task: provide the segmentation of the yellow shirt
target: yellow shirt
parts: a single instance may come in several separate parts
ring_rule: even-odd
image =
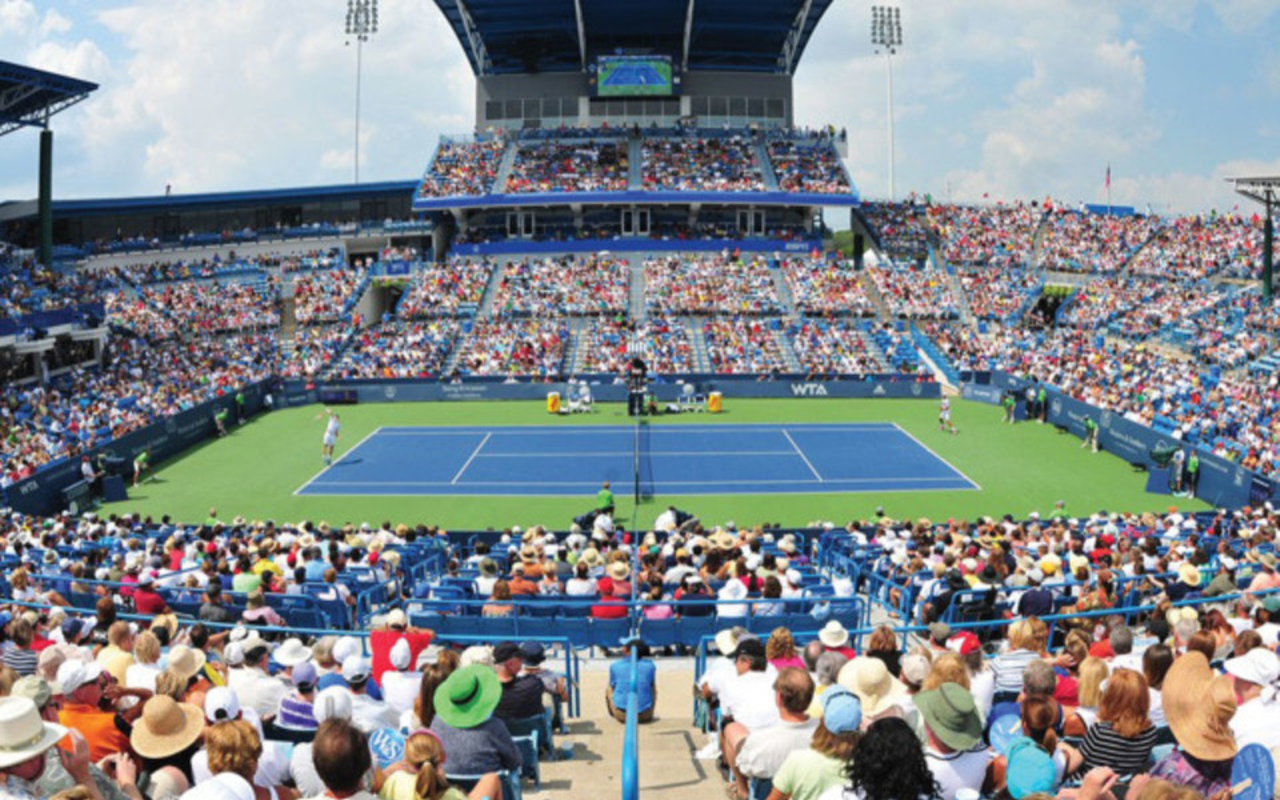
[[[134,664],[134,658],[131,652],[123,650],[115,645],[109,645],[100,651],[97,657],[97,663],[121,685],[125,684],[125,674],[127,669]]]
[[[276,564],[268,559],[261,559],[252,566],[252,572],[260,576],[265,572],[271,572],[279,576],[283,576],[283,570]]]

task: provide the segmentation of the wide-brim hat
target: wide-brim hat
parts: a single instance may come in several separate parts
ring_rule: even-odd
[[[446,724],[458,729],[471,729],[491,718],[502,696],[502,687],[495,671],[488,666],[478,664],[457,669],[435,690],[434,701],[436,713]]]
[[[898,703],[907,694],[905,686],[889,672],[884,661],[876,658],[859,656],[846,663],[839,672],[837,682],[847,688],[859,698],[864,716],[876,717]]]
[[[579,560],[585,563],[590,567],[596,567],[603,564],[604,560],[599,550],[593,547],[590,547],[583,550]]]
[[[1193,588],[1198,587],[1200,583],[1201,575],[1200,571],[1193,565],[1188,562],[1183,562],[1178,569],[1178,577],[1179,581]]]
[[[608,565],[606,571],[610,578],[617,580],[624,580],[630,576],[630,566],[624,561],[614,561]]]
[[[312,650],[304,645],[299,638],[288,638],[274,652],[272,658],[280,665],[286,667],[294,667],[312,658]]]
[[[912,699],[929,729],[942,743],[956,751],[969,751],[981,742],[983,725],[976,709],[972,695],[957,683],[945,683],[936,689],[917,693]]]
[[[55,746],[68,732],[67,727],[43,721],[34,702],[27,697],[0,697],[0,769],[11,767],[36,757]]]
[[[206,661],[205,653],[185,645],[177,645],[171,649],[167,662],[167,669],[183,680],[187,680],[199,673]]]
[[[1180,747],[1195,758],[1210,761],[1225,761],[1235,757],[1237,748],[1229,723],[1237,708],[1236,698],[1231,679],[1225,675],[1216,675],[1202,653],[1191,651],[1178,657],[1168,671],[1161,689],[1162,704],[1168,724]]]
[[[538,553],[535,547],[527,546],[522,548],[519,555],[521,561],[527,563],[535,563],[538,559]]]
[[[130,746],[142,758],[159,759],[175,755],[185,750],[198,740],[205,727],[205,716],[203,710],[191,704],[179,703],[166,695],[156,695],[146,701],[141,716],[134,724],[130,737]]]
[[[714,637],[714,642],[717,649],[720,653],[727,656],[735,651],[737,646],[738,640],[744,629],[738,628],[727,628],[716,633]]]
[[[835,620],[830,620],[826,624],[819,632],[818,637],[821,643],[825,646],[831,648],[840,648],[846,646],[849,640],[849,633],[839,621]]]

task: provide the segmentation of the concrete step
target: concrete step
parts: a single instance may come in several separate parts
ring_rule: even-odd
[[[892,315],[871,274],[870,268],[859,273],[866,294],[877,314],[877,318],[881,321],[888,321],[892,319]]]

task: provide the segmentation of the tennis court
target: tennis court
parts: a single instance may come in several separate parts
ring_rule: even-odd
[[[978,490],[978,485],[893,423],[803,424],[644,424],[633,425],[441,427],[380,427],[294,492],[304,496],[396,496],[411,495],[568,496],[591,494],[605,479],[612,482],[617,493],[629,493],[637,484],[644,495],[885,492],[897,491]]]

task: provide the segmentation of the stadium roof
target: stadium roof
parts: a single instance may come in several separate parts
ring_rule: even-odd
[[[49,117],[81,101],[98,88],[97,84],[82,80],[11,63],[0,61],[0,136],[25,126],[44,127]]]
[[[793,74],[811,34],[833,0],[577,0],[434,0],[459,39],[476,75],[583,71],[596,55],[620,52],[670,55],[681,69],[737,71]]]

